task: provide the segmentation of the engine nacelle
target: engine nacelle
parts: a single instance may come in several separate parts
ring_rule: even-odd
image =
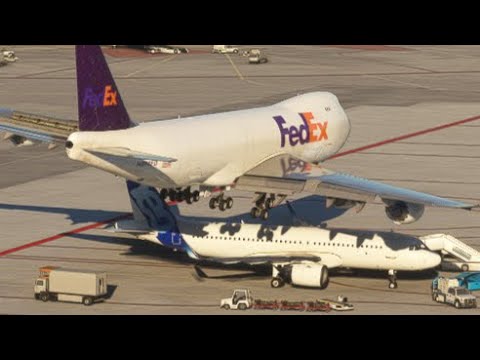
[[[299,286],[312,287],[324,289],[328,286],[329,280],[328,269],[326,266],[318,264],[295,264],[291,266],[291,284]]]
[[[392,220],[396,225],[410,224],[415,222],[421,218],[424,212],[425,207],[423,205],[408,203],[397,201],[398,202],[393,202],[387,206],[385,210],[388,218]]]
[[[16,146],[31,146],[35,144],[34,142],[24,137],[18,135],[12,134],[6,134],[4,138],[4,140],[8,140],[13,144]]]
[[[350,209],[358,205],[358,202],[351,200],[342,199],[336,198],[327,198],[326,201],[326,207],[328,208],[333,207],[339,209]]]

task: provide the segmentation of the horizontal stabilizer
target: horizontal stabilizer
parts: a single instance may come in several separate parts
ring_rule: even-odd
[[[11,140],[18,136],[30,140],[44,142],[48,143],[63,144],[70,134],[78,130],[77,123],[74,121],[58,119],[41,115],[25,113],[6,109],[0,109],[0,131],[8,132],[4,139]]]
[[[151,229],[148,228],[144,226],[136,221],[132,220],[125,220],[127,221],[116,222],[113,227],[112,227],[105,229],[109,232],[114,233],[133,234],[132,235],[146,234],[151,232]]]
[[[114,148],[110,148],[104,147],[106,148],[84,149],[84,150],[93,154],[108,155],[127,158],[131,158],[139,160],[143,160],[158,161],[162,162],[171,163],[178,161],[173,158],[155,155],[138,152],[125,148],[118,147]]]

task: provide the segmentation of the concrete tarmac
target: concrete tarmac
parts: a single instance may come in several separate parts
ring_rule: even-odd
[[[293,288],[271,289],[268,268],[256,273],[243,268],[212,267],[204,269],[210,276],[222,278],[199,281],[193,274],[193,263],[183,255],[125,236],[115,236],[98,228],[78,232],[74,230],[128,213],[131,209],[123,180],[69,160],[61,147],[48,152],[46,144],[16,148],[8,142],[0,142],[0,253],[59,234],[72,233],[0,257],[0,314],[225,314],[218,306],[221,298],[228,297],[235,288],[250,288],[255,297],[268,299],[309,300],[346,295],[356,308],[351,314],[479,314],[480,310],[459,310],[431,301],[429,287],[433,274],[400,274],[398,290],[389,290],[386,274],[382,272],[349,274],[340,272],[332,275],[330,286],[325,290]],[[270,62],[264,65],[249,65],[243,56],[210,55],[208,46],[192,46],[196,53],[145,57],[107,57],[131,117],[140,122],[267,105],[308,91],[331,91],[338,96],[352,121],[352,132],[344,151],[480,115],[480,46],[402,46],[396,51],[318,46],[266,46]],[[333,159],[325,163],[328,168],[467,202],[480,203],[479,154],[480,119],[478,120]],[[72,46],[13,46],[20,60],[16,63],[0,68],[0,106],[67,119],[75,119],[77,109],[74,51]],[[419,236],[437,233],[447,233],[480,250],[479,213],[428,208],[421,220],[411,225],[397,226],[387,219],[382,206],[368,205],[359,215],[353,211],[326,223],[331,227],[402,232]],[[108,271],[111,298],[90,308],[79,304],[38,302],[33,299],[33,283],[39,267],[49,265]],[[251,194],[234,191],[235,207],[224,213],[209,210],[207,199],[192,206],[181,205],[179,209],[183,216],[203,218],[222,217],[250,221]],[[315,198],[296,197],[294,205],[301,216],[314,223],[320,221],[322,210]],[[273,211],[269,222],[290,224],[291,218],[285,207]],[[249,311],[248,314],[277,314],[269,311]],[[203,142],[215,139],[199,139],[192,151]]]

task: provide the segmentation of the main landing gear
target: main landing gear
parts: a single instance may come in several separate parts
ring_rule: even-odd
[[[211,198],[209,204],[210,209],[214,210],[218,208],[220,211],[224,211],[232,208],[234,203],[233,199],[230,197],[225,197],[223,193],[219,195]]]
[[[162,189],[160,192],[160,196],[162,200],[168,199],[173,202],[181,202],[185,201],[189,204],[200,201],[200,192],[197,190],[192,192],[190,187],[189,187],[185,189]]]
[[[389,280],[389,288],[392,289],[397,289],[398,285],[397,284],[397,275],[396,277],[397,271],[393,270],[389,270],[388,272]]]
[[[254,200],[255,206],[251,210],[251,214],[252,218],[259,218],[263,220],[267,220],[269,216],[269,210],[276,206],[280,205],[284,201],[286,197],[285,195],[278,195],[272,194],[268,195],[265,193],[258,193]]]
[[[279,265],[274,265],[272,269],[272,274],[271,287],[274,288],[280,288],[284,286],[285,286],[288,275],[286,270],[287,268],[282,264],[277,264]]]

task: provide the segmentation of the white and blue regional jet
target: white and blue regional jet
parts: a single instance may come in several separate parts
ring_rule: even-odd
[[[152,242],[176,250],[186,252],[192,259],[229,265],[236,264],[258,265],[265,264],[273,266],[271,285],[274,289],[281,287],[286,283],[306,287],[327,288],[329,281],[329,269],[342,268],[383,270],[388,271],[390,281],[389,288],[397,288],[396,271],[418,271],[432,269],[440,265],[441,257],[436,253],[429,251],[419,239],[407,235],[336,229],[332,230],[311,226],[270,226],[263,224],[252,224],[225,222],[192,221],[175,215],[156,189],[127,181],[129,195],[133,211],[133,220],[126,220],[115,223],[112,232],[132,234],[139,239]]]

